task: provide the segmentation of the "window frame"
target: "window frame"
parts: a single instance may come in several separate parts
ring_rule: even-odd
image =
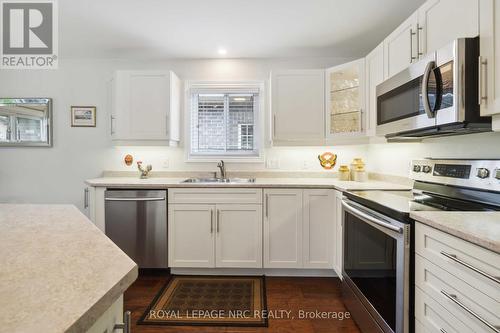
[[[185,162],[216,162],[222,159],[233,162],[250,163],[262,163],[264,160],[264,125],[265,103],[266,96],[264,89],[265,85],[263,81],[186,81],[185,86],[185,100],[184,107],[186,154]],[[248,93],[251,91],[258,91],[257,109],[254,113],[254,122],[253,135],[256,154],[247,154],[246,152],[218,153],[214,154],[210,153],[192,153],[191,149],[192,139],[192,121],[193,93]]]

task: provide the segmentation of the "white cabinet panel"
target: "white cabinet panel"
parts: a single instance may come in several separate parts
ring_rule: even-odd
[[[114,141],[163,141],[167,144],[174,144],[179,141],[181,84],[177,76],[172,71],[117,71],[112,81],[111,96],[112,101],[111,132]]]
[[[96,333],[111,332],[115,332],[115,325],[123,323],[124,318],[123,313],[124,313],[123,306],[123,295],[120,295],[116,301],[107,309],[105,311],[94,323],[85,333]]]
[[[198,204],[194,205],[186,204],[170,204],[168,207],[168,227],[169,267],[215,267],[215,205],[210,205]]]
[[[262,267],[262,205],[221,204],[216,206],[216,267],[260,268]]]
[[[334,210],[335,208],[334,217],[334,269],[340,279],[342,279],[343,257],[343,240],[342,207],[342,192],[338,191],[334,191],[335,193]]]
[[[500,24],[498,24],[500,17],[500,1],[496,0],[479,0],[479,15],[480,19],[479,24],[481,65],[480,85],[481,103],[481,116],[497,115],[493,120],[493,129],[500,132]]]
[[[406,20],[384,40],[384,54],[385,62],[384,66],[385,74],[385,78],[388,78],[408,67],[411,63],[416,61],[418,57],[417,52],[417,31],[418,13],[416,12]]]
[[[377,118],[377,103],[376,86],[384,81],[384,50],[383,43],[381,43],[365,57],[365,70],[366,72],[365,79],[365,131],[367,136],[375,136],[376,132]]]
[[[474,332],[474,330],[459,319],[452,315],[446,308],[422,291],[419,287],[415,287],[415,319],[416,323],[415,328],[415,333],[439,333],[454,332],[463,333]],[[470,324],[470,321],[465,321],[465,323]]]
[[[334,201],[335,201],[334,190],[322,189],[303,190],[303,236],[304,268],[333,268],[333,260],[334,244],[333,240],[335,216]]]
[[[478,35],[479,24],[478,3],[479,0],[429,0],[421,6],[418,11],[418,21],[419,27],[418,36],[419,58],[429,52],[435,51],[446,45],[456,38],[469,37],[474,37]]]
[[[288,70],[284,71],[271,72],[271,94],[272,116],[272,138],[275,145],[290,143],[321,143],[325,136],[324,129],[324,70]]]
[[[302,190],[288,189],[266,189],[264,192],[265,196],[264,237],[264,268],[302,268]]]

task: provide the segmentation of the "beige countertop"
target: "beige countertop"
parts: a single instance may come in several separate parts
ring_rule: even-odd
[[[448,233],[500,254],[500,212],[467,212],[433,211],[419,211],[413,212],[409,215],[414,219],[430,226]]]
[[[118,298],[132,283],[138,276],[138,266],[110,240],[73,205],[50,205],[0,204],[0,332],[82,332],[89,328]]]
[[[189,187],[193,188],[206,187],[229,187],[266,188],[274,187],[281,188],[297,188],[301,187],[308,188],[333,188],[341,191],[354,190],[409,190],[412,186],[375,180],[370,180],[366,182],[343,181],[333,178],[256,178],[255,182],[251,183],[181,183],[187,178],[171,178],[153,177],[146,179],[140,179],[137,177],[103,177],[99,178],[86,180],[87,185],[98,187],[131,188],[170,188]]]

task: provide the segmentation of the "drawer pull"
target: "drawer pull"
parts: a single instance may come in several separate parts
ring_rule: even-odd
[[[439,252],[444,256],[458,263],[487,278],[497,283],[498,284],[500,284],[500,279],[497,278],[473,266],[459,259],[458,259],[456,255],[447,253],[443,251]]]
[[[493,325],[477,314],[477,313],[470,309],[458,300],[457,296],[453,294],[450,294],[443,290],[441,290],[441,293],[450,300],[456,304],[464,310],[480,321],[494,332],[496,333],[500,333],[500,331],[497,327]]]

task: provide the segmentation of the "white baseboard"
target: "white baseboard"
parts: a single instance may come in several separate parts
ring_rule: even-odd
[[[182,275],[250,275],[250,276],[254,275],[258,276],[262,275],[271,276],[306,277],[338,277],[333,269],[255,269],[251,268],[247,269],[243,268],[171,268],[171,274]]]

